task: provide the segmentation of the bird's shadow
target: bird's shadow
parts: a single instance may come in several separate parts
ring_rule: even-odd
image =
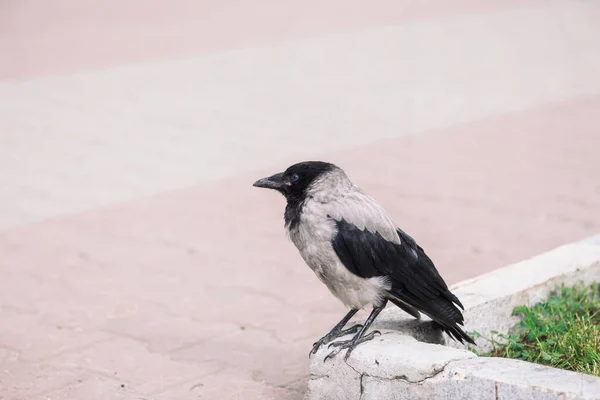
[[[393,315],[387,315],[375,321],[372,326],[372,329],[393,331],[410,336],[421,342],[435,344],[446,345],[446,340],[441,330],[436,325],[434,322],[428,319],[417,319],[407,316],[400,315],[396,313],[389,313]]]

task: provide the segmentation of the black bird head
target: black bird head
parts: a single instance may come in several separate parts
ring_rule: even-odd
[[[256,187],[272,189],[276,190],[285,196],[288,201],[299,201],[305,197],[307,189],[314,180],[323,174],[337,168],[336,166],[330,163],[319,161],[307,161],[292,165],[283,172],[258,180],[252,185]]]

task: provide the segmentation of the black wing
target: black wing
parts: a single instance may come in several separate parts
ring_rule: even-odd
[[[414,239],[399,229],[396,230],[401,240],[399,244],[388,241],[378,233],[373,233],[368,230],[362,230],[342,219],[336,222],[338,231],[332,240],[334,250],[344,265],[354,274],[364,278],[387,276],[391,280],[390,301],[416,317],[414,309],[423,312],[440,325],[443,330],[462,343],[465,340],[473,344],[473,340],[457,325],[463,325],[464,319],[458,307],[464,308],[457,297],[451,293],[433,263]]]

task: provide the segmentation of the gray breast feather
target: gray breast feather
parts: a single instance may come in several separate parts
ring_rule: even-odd
[[[318,207],[319,212],[309,212],[314,205],[308,204],[308,212],[304,212],[298,225],[289,231],[290,237],[298,249],[303,259],[321,281],[327,286],[331,293],[349,307],[359,309],[367,305],[379,305],[385,297],[385,292],[391,288],[390,282],[384,277],[374,277],[367,279],[359,276],[350,271],[343,263],[333,248],[332,239],[337,233],[337,227],[333,220],[326,215],[324,207]]]
[[[333,294],[349,307],[360,308],[368,304],[380,304],[386,290],[390,289],[390,283],[383,277],[363,278],[352,273],[339,258],[333,247],[333,241],[338,233],[336,221],[344,220],[360,229],[380,234],[387,241],[398,244],[402,243],[395,225],[387,213],[377,202],[347,180],[343,172],[335,171],[328,176],[323,177],[312,185],[303,204],[299,223],[288,231],[290,237],[305,261],[315,273],[327,286]]]

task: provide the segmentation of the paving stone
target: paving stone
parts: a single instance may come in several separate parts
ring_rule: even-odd
[[[77,353],[64,354],[48,361],[48,364],[60,368],[67,368],[88,371],[118,380],[134,392],[143,394],[150,393],[179,384],[191,379],[219,371],[222,367],[215,360],[209,359],[204,362],[198,362],[193,364],[171,360],[168,356],[158,353],[149,352],[144,344],[130,339],[119,338],[111,341],[97,344],[89,347]]]
[[[61,389],[84,381],[92,375],[88,371],[56,368],[50,365],[23,361],[17,353],[0,348],[0,398],[10,400],[29,400],[36,395]]]
[[[7,307],[0,307],[0,318],[3,322],[0,332],[0,346],[4,346],[18,351],[22,360],[27,361],[34,361],[44,359],[56,354],[67,352],[86,347],[91,344],[107,340],[111,338],[110,334],[79,329],[72,329],[56,325],[42,323],[40,315],[21,312]]]
[[[295,390],[288,389],[272,386],[253,376],[247,370],[237,369],[227,369],[217,374],[207,376],[202,379],[195,380],[171,389],[161,393],[154,394],[151,400],[186,400],[213,399],[217,398],[227,400],[242,399],[281,400],[299,400],[303,398],[302,393]]]
[[[292,343],[306,340],[312,343],[319,339],[331,330],[348,311],[341,303],[337,304],[319,299],[325,305],[331,305],[331,308],[337,308],[339,312],[323,312],[317,309],[317,307],[299,310],[287,309],[282,312],[261,315],[260,319],[252,322],[251,326],[272,332],[283,343]],[[359,318],[364,317],[366,312],[360,312],[349,324],[353,323]]]
[[[173,359],[182,361],[205,362],[211,360],[246,370],[251,371],[255,380],[263,380],[269,384],[277,386],[286,384],[307,373],[307,363],[309,350],[308,341],[297,343],[282,343],[270,332],[253,328],[247,328],[234,334],[202,342],[196,345],[178,350],[172,353]]]
[[[130,392],[125,384],[121,383],[117,380],[113,380],[102,377],[94,377],[79,383],[74,384],[63,389],[42,395],[33,400],[56,400],[101,399],[108,398],[116,400],[150,400],[150,398],[140,394]]]
[[[240,330],[240,326],[231,323],[227,324],[200,322],[185,318],[169,315],[162,315],[153,308],[140,310],[135,314],[107,319],[104,325],[104,330],[111,332],[120,336],[129,337],[148,344],[148,348],[151,352],[166,353],[182,347],[223,336],[227,336]]]

